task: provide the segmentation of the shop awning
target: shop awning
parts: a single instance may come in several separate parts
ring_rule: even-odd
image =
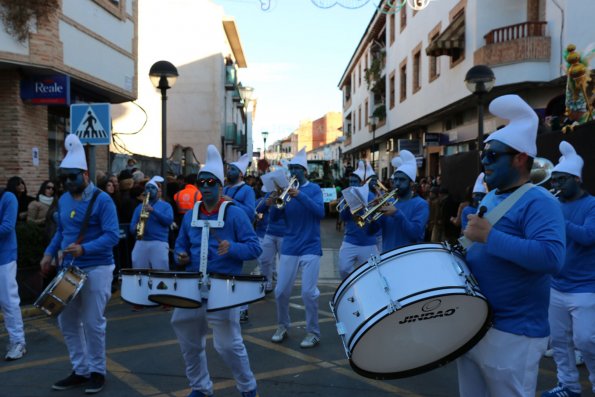
[[[463,13],[462,15],[458,17],[434,40],[430,44],[426,49],[426,55],[436,57],[444,55],[451,56],[462,51],[464,49],[465,39],[465,18]]]

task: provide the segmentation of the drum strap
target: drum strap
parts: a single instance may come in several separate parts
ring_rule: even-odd
[[[80,244],[84,238],[84,235],[87,229],[89,222],[90,217],[94,203],[95,202],[97,197],[100,194],[101,190],[96,188],[91,198],[87,207],[81,228],[78,237],[76,241],[76,244]]]
[[[536,186],[530,183],[526,183],[517,189],[492,210],[486,214],[484,218],[492,225],[496,224],[512,207],[522,196],[532,188]],[[458,240],[461,245],[467,250],[474,242],[463,236]]]

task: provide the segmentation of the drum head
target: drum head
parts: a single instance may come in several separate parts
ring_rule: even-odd
[[[221,279],[226,280],[233,279],[241,281],[266,281],[266,277],[262,275],[241,274],[233,275],[235,274],[213,273],[209,273],[209,277],[215,279]]]
[[[361,375],[376,379],[394,379],[416,375],[443,365],[455,359],[473,347],[489,329],[490,310],[486,300],[482,296],[456,295],[436,296],[410,304],[390,314],[385,310],[369,320],[357,333],[357,339],[351,350],[350,364],[355,371]]]

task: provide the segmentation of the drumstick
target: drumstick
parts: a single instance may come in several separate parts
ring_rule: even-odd
[[[483,206],[482,206],[479,208],[478,217],[483,218],[484,215],[487,211],[487,207]]]

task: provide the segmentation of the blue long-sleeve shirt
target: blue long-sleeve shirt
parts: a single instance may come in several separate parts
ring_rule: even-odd
[[[586,194],[576,201],[562,203],[562,211],[565,219],[566,231],[566,257],[564,267],[552,280],[552,288],[563,292],[574,293],[595,293],[595,197]]]
[[[254,190],[248,185],[242,182],[233,186],[225,186],[222,194],[231,197],[233,203],[244,211],[249,218],[250,222],[254,222],[255,212],[255,202],[256,202]]]
[[[82,241],[78,243],[83,247],[83,255],[74,259],[73,264],[81,268],[95,266],[106,266],[114,264],[113,247],[119,242],[119,226],[116,208],[112,199],[106,192],[100,192],[95,201],[89,219],[87,228]],[[93,184],[89,184],[84,191],[82,200],[74,200],[70,193],[66,192],[61,197],[58,204],[59,217],[56,232],[45,252],[46,255],[55,256],[58,250],[62,250],[71,244],[77,241],[84,219],[86,211],[94,191],[97,189]],[[64,258],[64,264],[70,264],[73,258],[68,253]]]
[[[378,221],[372,223],[369,232],[374,233],[381,227],[382,233],[383,252],[388,251],[406,245],[422,242],[424,239],[425,230],[429,217],[429,207],[428,202],[418,196],[416,196],[408,200],[404,201],[399,200],[394,204],[397,210],[393,215],[380,217]]]
[[[344,241],[357,246],[368,246],[375,245],[377,240],[375,235],[369,232],[370,224],[368,223],[363,227],[358,226],[355,221],[350,208],[346,207],[340,213],[341,220],[344,222],[345,228]],[[368,197],[368,203],[376,197],[371,191]],[[362,214],[364,209],[362,209],[358,214]]]
[[[544,337],[549,335],[548,312],[551,275],[558,273],[564,264],[565,248],[564,221],[560,205],[551,194],[541,187],[534,187],[524,194],[500,220],[492,227],[486,243],[475,243],[467,251],[466,259],[471,271],[478,281],[481,291],[485,295],[493,310],[493,323],[495,328],[505,332],[532,337]],[[488,213],[507,197],[511,193],[499,194],[492,191],[483,198],[480,206],[486,206]]]
[[[0,265],[6,265],[17,260],[17,241],[15,228],[18,214],[18,202],[15,195],[11,192],[5,191],[0,200]]]
[[[322,251],[320,233],[320,222],[324,217],[324,205],[322,191],[318,185],[312,182],[308,182],[299,187],[299,194],[288,202],[282,210],[272,206],[270,209],[270,216],[272,221],[281,217],[285,220],[286,228],[281,249],[281,254],[294,256],[313,255],[322,256]]]
[[[241,274],[243,261],[256,259],[262,252],[258,239],[248,218],[243,210],[233,205],[227,205],[223,228],[210,228],[209,235],[207,273]],[[190,261],[185,270],[196,272],[200,271],[200,257],[202,233],[202,227],[191,227],[193,211],[189,211],[184,217],[175,246],[176,254],[184,252],[190,256]],[[219,242],[224,240],[230,241],[229,252],[224,255],[217,254]],[[218,212],[208,215],[199,210],[199,218],[205,220],[217,220]],[[177,255],[173,256],[177,259]]]
[[[173,221],[173,209],[170,204],[162,200],[157,200],[149,204],[153,207],[153,211],[150,213],[145,225],[143,241],[156,241],[169,242],[169,228]],[[134,211],[130,226],[130,233],[134,235],[136,234],[136,228],[139,221],[143,204],[139,204]]]
[[[256,233],[259,238],[263,238],[266,233],[269,221],[269,215],[268,206],[266,206],[265,201],[268,195],[260,198],[256,203],[255,212],[262,214],[262,218],[256,221],[256,214],[255,217],[255,229],[254,227]]]
[[[461,231],[464,231],[467,225],[468,221],[467,216],[472,214],[476,214],[478,210],[477,208],[470,205],[466,205],[463,209],[461,213]]]

